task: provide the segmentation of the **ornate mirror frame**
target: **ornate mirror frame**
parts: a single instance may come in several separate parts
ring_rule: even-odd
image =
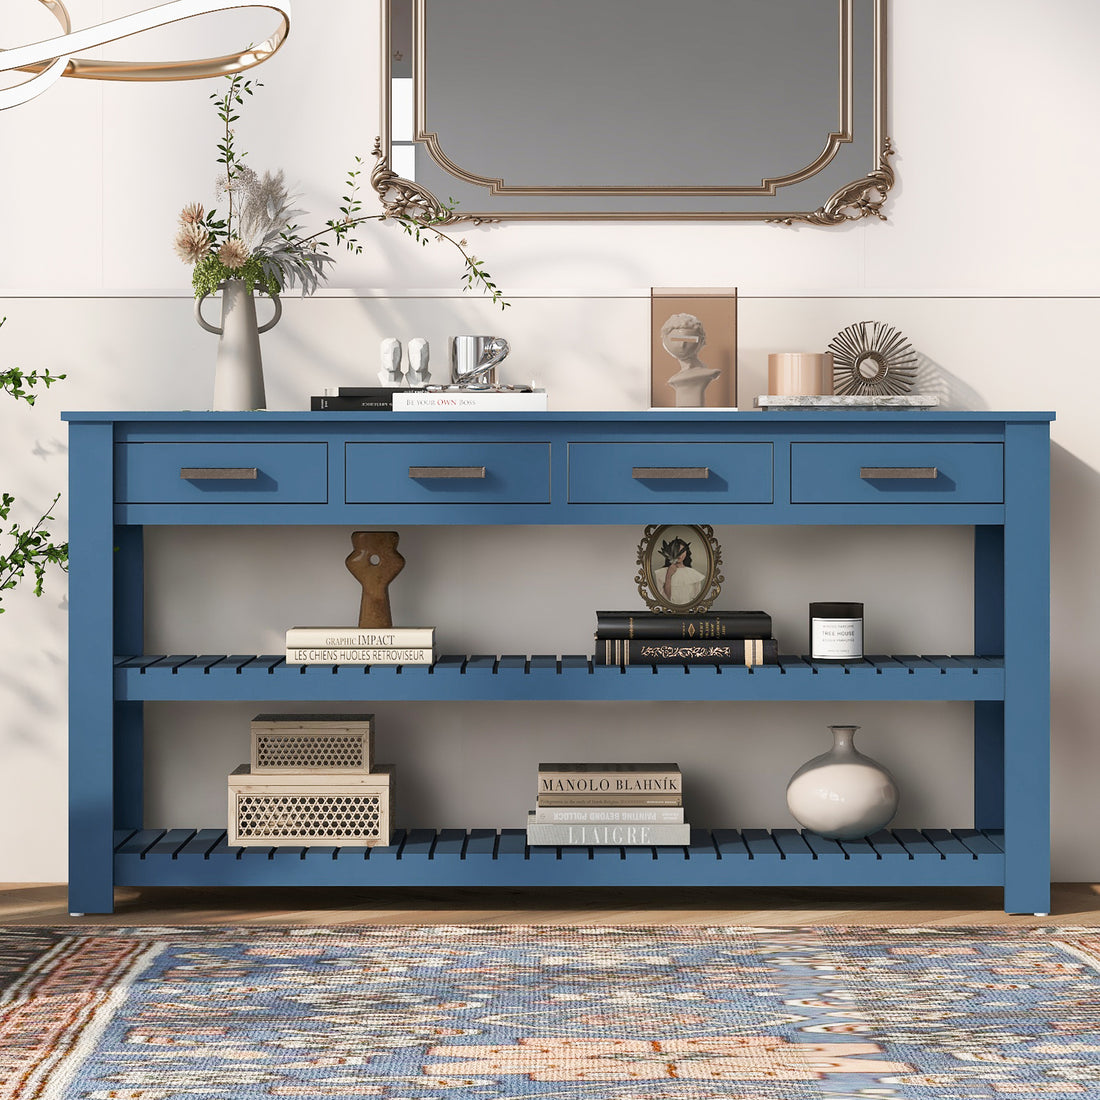
[[[887,130],[887,0],[833,0],[836,22],[827,40],[799,44],[798,49],[820,58],[825,80],[835,71],[836,121],[822,131],[805,163],[756,165],[737,183],[691,181],[666,184],[582,181],[514,182],[488,165],[477,165],[477,154],[451,155],[447,130],[438,130],[429,107],[458,98],[436,91],[430,97],[426,58],[433,47],[439,57],[451,43],[430,45],[429,32],[434,20],[461,19],[463,0],[446,0],[450,8],[434,7],[444,0],[382,0],[381,118],[371,182],[385,210],[391,215],[433,222],[578,219],[597,220],[752,220],[786,224],[839,225],[871,216],[886,220],[882,209],[895,179],[889,160],[894,151]],[[553,137],[526,126],[508,129],[508,148],[530,136],[533,153],[553,147]],[[724,104],[710,106],[706,124],[722,138],[720,119],[736,106]],[[769,0],[773,7],[789,6],[791,33],[798,33],[797,6],[808,0]],[[796,70],[794,45],[791,54],[774,61]],[[799,113],[798,104],[782,104],[784,120]],[[488,156],[505,143],[482,142]],[[611,160],[599,164],[604,175],[615,170]],[[712,144],[715,156],[727,155],[718,141]],[[494,64],[474,57],[469,67]],[[611,4],[615,0],[588,0],[588,4]],[[460,78],[462,66],[448,60]],[[530,0],[546,9],[545,0]]]

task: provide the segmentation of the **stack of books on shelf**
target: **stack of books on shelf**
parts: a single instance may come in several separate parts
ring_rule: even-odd
[[[293,627],[286,631],[286,663],[297,665],[387,665],[432,664],[434,655],[434,628]]]
[[[454,386],[418,388],[358,387],[325,387],[323,394],[311,396],[310,411],[346,412],[351,411],[500,411],[505,412],[546,411],[548,407],[547,391],[523,386],[482,390]]]
[[[778,642],[772,635],[772,617],[763,611],[724,611],[687,614],[628,611],[597,611],[594,664],[607,666],[707,664],[743,665],[747,667],[778,664]]]
[[[539,763],[537,808],[528,812],[527,845],[581,846],[689,845],[690,825],[684,822],[682,798],[683,784],[679,766],[674,763]]]
[[[370,847],[389,844],[393,818],[394,766],[373,763],[373,714],[259,714],[251,721],[251,759],[228,776],[228,843],[235,846],[274,847],[285,845],[332,847]]]

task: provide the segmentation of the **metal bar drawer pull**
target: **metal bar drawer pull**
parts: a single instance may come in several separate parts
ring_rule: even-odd
[[[705,466],[699,467],[644,467],[634,466],[632,470],[632,477],[639,480],[654,479],[695,479],[704,480],[709,478],[709,468]]]
[[[190,480],[258,480],[258,468],[223,467],[205,468],[182,467],[180,471],[180,478]]]
[[[410,466],[408,476],[414,479],[486,479],[486,468],[482,466]]]
[[[860,467],[860,479],[895,479],[918,480],[935,480],[938,476],[938,469],[934,467]]]

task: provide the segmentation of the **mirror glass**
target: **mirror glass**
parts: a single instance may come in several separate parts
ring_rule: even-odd
[[[385,205],[416,215],[438,203],[453,204],[464,218],[730,218],[816,221],[825,225],[876,212],[892,182],[885,125],[885,0],[486,0],[383,0],[383,82],[382,135],[375,184]]]

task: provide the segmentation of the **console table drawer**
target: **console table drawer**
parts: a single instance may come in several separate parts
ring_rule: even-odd
[[[346,481],[345,500],[349,503],[544,503],[550,500],[550,443],[453,443],[415,442],[411,443],[347,443],[345,449]]]
[[[791,460],[791,499],[793,503],[1003,503],[1003,445],[999,443],[859,443],[792,443]]]
[[[708,502],[772,503],[772,443],[676,443],[654,442],[646,443],[569,443],[569,499],[570,503]]]
[[[115,445],[115,501],[133,503],[323,503],[327,501],[327,444],[320,442],[221,443],[215,442],[157,443],[124,443]]]

